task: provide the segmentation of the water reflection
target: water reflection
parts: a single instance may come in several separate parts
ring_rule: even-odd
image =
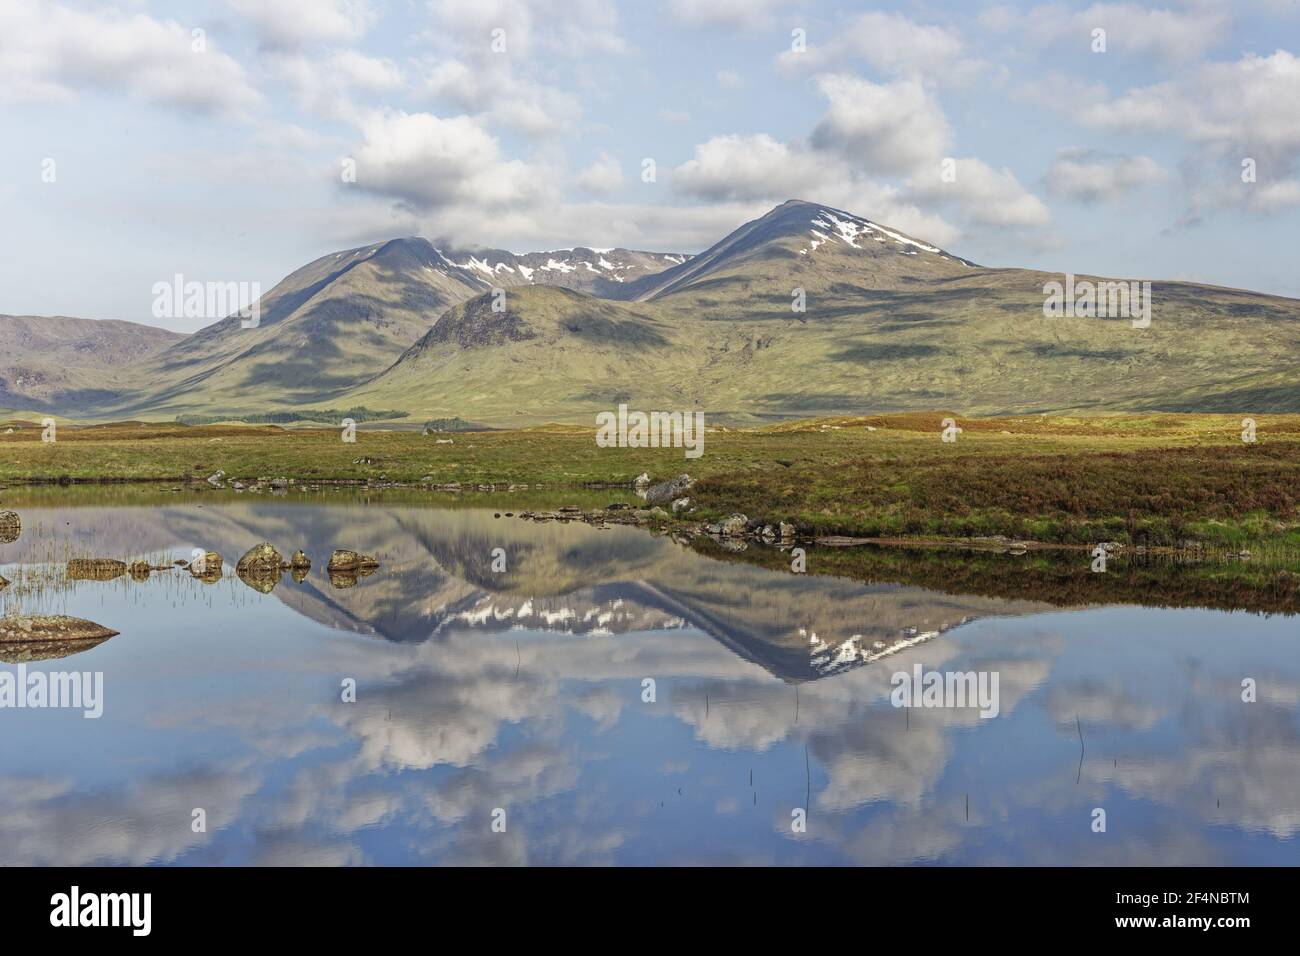
[[[1292,862],[1300,812],[1300,669],[1291,617],[1117,606],[1061,611],[1046,603],[783,572],[758,560],[723,561],[633,529],[521,523],[485,511],[349,501],[242,500],[208,495],[143,508],[65,507],[22,507],[23,536],[0,549],[5,612],[75,614],[123,632],[65,665],[105,671],[105,715],[95,722],[67,712],[0,710],[12,733],[0,736],[0,863],[1196,863]],[[106,581],[63,579],[68,558],[99,554],[162,565],[200,548],[237,556],[261,540],[313,558],[311,571],[262,595],[226,570],[211,586],[182,571]],[[894,709],[889,676],[916,663],[938,670],[997,670],[1001,715],[984,721],[974,709]],[[377,556],[381,569],[339,590],[324,565],[337,547]],[[1108,833],[1091,832],[1090,811],[1107,808]],[[807,833],[791,832],[792,809],[809,811]],[[493,809],[507,810],[507,832],[491,831]],[[207,811],[207,832],[190,829],[195,807]],[[1242,703],[1242,679],[1256,681],[1257,701]],[[342,701],[346,679],[356,681],[356,703]],[[505,571],[492,571],[495,548],[505,551]]]

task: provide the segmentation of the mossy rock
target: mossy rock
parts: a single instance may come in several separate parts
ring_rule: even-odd
[[[236,572],[268,572],[273,570],[277,573],[277,577],[283,563],[283,558],[280,554],[271,544],[263,542],[250,549],[237,561]]]
[[[68,561],[66,575],[69,580],[109,581],[126,574],[128,570],[127,564],[121,560],[101,558],[91,558],[89,559],[73,559]]]

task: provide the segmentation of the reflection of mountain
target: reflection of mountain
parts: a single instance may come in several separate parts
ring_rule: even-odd
[[[787,681],[809,680],[865,663],[979,616],[1029,613],[1043,606],[1027,602],[936,594],[919,588],[794,574],[710,559],[670,541],[625,526],[599,530],[583,524],[539,524],[492,517],[490,512],[363,504],[341,500],[323,507],[291,499],[207,498],[203,506],[105,510],[102,519],[83,514],[76,546],[94,553],[127,557],[149,549],[207,547],[232,560],[258,541],[269,541],[285,554],[302,547],[316,562],[311,574],[298,586],[286,579],[271,593],[311,620],[400,642],[443,641],[453,632],[498,632],[518,628],[554,633],[603,635],[696,628]],[[380,572],[345,591],[331,586],[323,570],[324,556],[340,546],[377,555],[383,564]],[[32,510],[29,519],[59,534],[47,513]],[[101,541],[85,540],[86,527],[110,529]],[[493,572],[493,550],[505,552],[506,571]]]

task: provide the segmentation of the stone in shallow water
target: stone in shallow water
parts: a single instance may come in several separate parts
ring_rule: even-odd
[[[95,558],[87,559],[70,559],[67,564],[66,575],[69,580],[110,581],[128,572],[128,567],[126,563],[117,559]]]
[[[265,572],[273,569],[278,573],[283,563],[283,559],[279,552],[269,543],[263,542],[250,549],[237,561],[236,572]]]
[[[19,515],[12,511],[0,511],[0,544],[13,543],[21,536],[21,520]]]
[[[96,623],[82,619],[60,615],[48,616],[0,617],[0,661],[7,663],[18,663],[64,657],[95,647],[119,633]]]
[[[327,567],[328,572],[357,572],[366,569],[372,570],[379,567],[379,562],[374,557],[350,550],[342,549],[335,549],[332,554]]]

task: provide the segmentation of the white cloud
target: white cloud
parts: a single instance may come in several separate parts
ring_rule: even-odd
[[[441,118],[430,113],[372,112],[361,118],[360,125],[364,140],[356,152],[358,188],[393,197],[418,210],[454,210],[461,207],[481,216],[510,207],[531,207],[544,195],[548,178],[522,161],[503,158],[497,141],[468,116]]]
[[[1116,98],[1085,108],[1080,120],[1093,128],[1131,133],[1169,133],[1187,140],[1197,147],[1183,166],[1191,207],[1244,204],[1266,212],[1290,205],[1300,161],[1300,123],[1296,123],[1296,104],[1300,102],[1300,58],[1284,49],[1267,56],[1248,54],[1235,61],[1208,63],[1168,81],[1130,90]],[[1248,158],[1255,161],[1259,181],[1248,184],[1240,182],[1240,162]]]
[[[369,0],[227,0],[230,7],[254,26],[264,43],[271,46],[289,48],[323,42],[338,42],[359,39],[377,17]]]
[[[91,11],[27,0],[8,0],[0,6],[0,101],[55,101],[72,99],[78,91],[125,92],[144,100],[202,113],[241,114],[258,106],[262,99],[248,81],[242,67],[234,59],[213,49],[212,37],[205,37],[205,50],[196,53],[191,29],[172,21],[160,21],[143,14],[126,15],[110,9]]]
[[[947,148],[951,135],[947,119],[938,103],[917,79],[904,79],[885,84],[878,84],[847,74],[831,74],[818,77],[817,86],[829,102],[829,109],[812,133],[812,144],[820,149],[836,150],[862,164],[866,171],[875,174],[905,174],[942,155]]]
[[[352,50],[341,50],[334,53],[330,58],[330,67],[340,72],[352,86],[371,92],[380,92],[398,89],[404,84],[401,71],[391,59],[367,56]]]
[[[782,5],[782,0],[669,0],[668,11],[675,18],[690,25],[710,25],[753,29],[769,24],[776,9]]]
[[[673,188],[686,195],[710,201],[727,201],[782,200],[802,196],[825,179],[828,161],[811,150],[792,148],[766,134],[732,135],[715,137],[695,147],[694,157],[673,170]],[[848,171],[841,168],[836,173],[845,177]]]
[[[592,194],[607,194],[618,188],[623,183],[623,174],[619,160],[607,153],[601,153],[597,160],[579,174],[576,181],[581,188]]]
[[[1116,156],[1085,148],[1067,148],[1059,151],[1047,174],[1047,189],[1054,195],[1085,202],[1093,202],[1114,200],[1139,187],[1164,180],[1167,174],[1159,164],[1147,156]]]
[[[744,78],[738,72],[730,70],[719,70],[715,75],[718,83],[721,88],[732,90],[741,89],[744,85]]]
[[[1151,8],[1130,3],[1097,3],[1075,13],[1060,3],[1036,7],[1018,16],[1024,35],[1031,44],[1042,46],[1065,44],[1085,53],[1091,49],[1093,29],[1106,30],[1107,54],[1138,55],[1153,54],[1173,61],[1194,60],[1218,43],[1228,30],[1229,18],[1226,11],[1204,4],[1189,4],[1186,9]],[[998,22],[995,15],[988,22]]]
[[[430,0],[428,8],[441,36],[454,36],[458,41],[455,45],[464,55],[517,56],[527,57],[539,53],[562,57],[585,58],[597,53],[618,54],[626,52],[627,44],[619,32],[616,6],[606,0]],[[491,47],[494,30],[503,30],[504,53],[493,53]]]
[[[895,76],[922,76],[934,79],[957,79],[970,76],[978,66],[978,62],[963,57],[963,42],[957,33],[943,26],[920,24],[900,14],[881,12],[867,12],[854,17],[831,35],[825,43],[810,45],[806,52],[798,53],[788,50],[779,55],[778,62],[785,67],[809,66],[821,69],[851,61],[862,61],[879,72]]]
[[[1008,227],[1039,228],[1050,224],[1050,213],[1041,200],[1022,186],[1011,170],[1005,167],[997,169],[976,158],[957,158],[955,162],[955,180],[946,183],[941,176],[941,166],[936,162],[933,171],[916,175],[908,181],[913,194],[930,202],[954,204],[972,224],[1001,228]]]

